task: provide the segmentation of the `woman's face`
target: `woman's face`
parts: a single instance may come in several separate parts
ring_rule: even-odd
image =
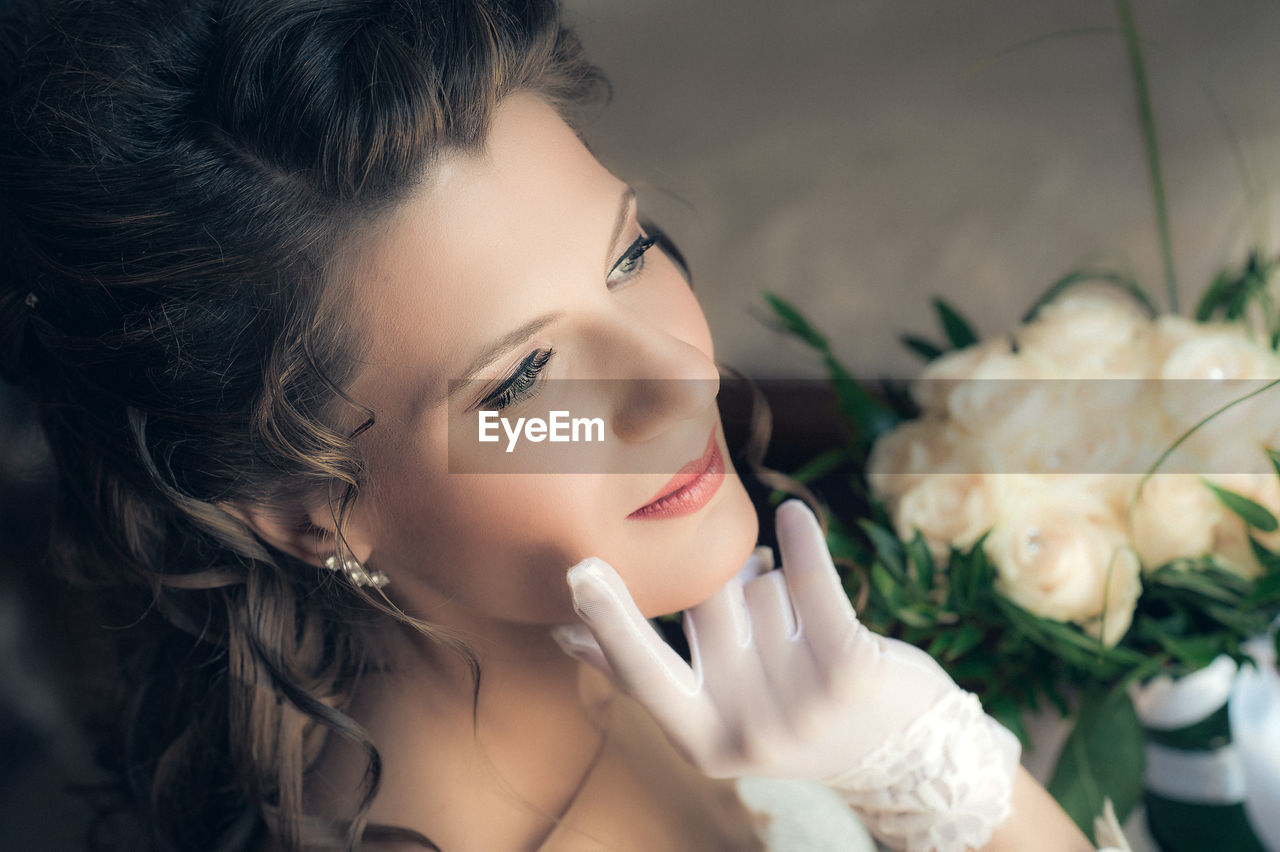
[[[677,267],[657,247],[647,251],[629,188],[599,164],[555,111],[534,95],[517,93],[501,102],[482,153],[448,155],[361,255],[355,293],[370,341],[369,357],[349,391],[377,413],[377,424],[360,439],[369,474],[346,533],[356,555],[391,578],[389,592],[409,613],[437,623],[472,627],[486,620],[547,624],[575,621],[564,576],[567,569],[587,556],[599,556],[617,568],[646,615],[674,612],[705,599],[740,567],[757,540],[756,516],[727,454],[715,399],[719,384],[708,328],[697,301]],[[499,416],[513,428],[519,417],[548,419],[551,410],[602,420],[591,442],[537,443],[523,433],[513,448]],[[673,488],[673,476],[692,461],[708,458],[709,438],[723,460],[725,476],[703,475],[682,513],[636,512]],[[479,441],[479,410],[493,411],[495,443]]]

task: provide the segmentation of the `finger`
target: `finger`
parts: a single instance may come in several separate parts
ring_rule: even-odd
[[[809,705],[814,685],[818,683],[816,666],[812,651],[801,635],[794,616],[785,579],[780,571],[763,575],[746,586],[744,595],[752,626],[754,643],[764,665],[770,687],[793,729],[803,727],[805,722],[803,712]]]
[[[613,670],[626,686],[637,694],[662,694],[674,700],[696,693],[697,685],[688,666],[662,639],[636,606],[628,590],[614,569],[602,560],[591,557],[572,567],[566,575],[573,597],[574,607],[600,648]]]
[[[695,672],[701,674],[705,659],[715,659],[721,664],[728,664],[750,645],[751,631],[742,594],[743,586],[772,567],[772,552],[767,548],[760,547],[755,549],[736,574],[709,598],[685,612],[684,628],[693,656]]]
[[[789,500],[778,508],[775,521],[784,574],[790,594],[791,602],[803,633],[813,650],[820,666],[842,652],[856,631],[858,624],[855,612],[839,580],[821,529],[814,515],[800,500]]]
[[[719,708],[724,727],[721,749],[729,775],[773,766],[790,739],[788,732],[797,728],[785,698],[785,691],[777,688],[754,638],[754,628],[745,595],[746,589],[763,581],[772,567],[772,550],[758,547],[740,571],[709,599],[686,612],[684,626],[692,654],[694,669],[702,679],[704,688]],[[798,640],[794,645],[812,670],[812,654],[806,644]]]
[[[799,638],[799,627],[790,600],[785,577],[781,571],[773,571],[760,577],[746,586],[744,594],[755,637],[760,645],[777,646]]]
[[[595,639],[584,623],[554,626],[550,632],[552,638],[567,655],[591,666],[618,684],[616,676]]]
[[[757,577],[774,569],[775,565],[773,552],[771,548],[762,545],[756,547],[746,561],[736,577],[744,586]]]
[[[570,568],[566,577],[573,596],[575,609],[601,650],[604,657],[622,688],[650,712],[676,747],[696,764],[707,743],[714,742],[719,729],[718,716],[710,699],[700,688],[693,671],[662,639],[636,606],[628,589],[612,567],[602,560],[591,557]]]

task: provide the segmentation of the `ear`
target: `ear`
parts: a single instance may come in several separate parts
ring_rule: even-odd
[[[227,502],[217,504],[225,511],[242,522],[264,542],[278,550],[317,567],[323,567],[325,560],[334,554],[336,532],[332,515],[327,504],[308,508],[300,506],[293,510],[265,507],[253,504]],[[344,528],[344,540],[353,557],[362,563],[367,561],[373,548],[356,524],[347,523]]]

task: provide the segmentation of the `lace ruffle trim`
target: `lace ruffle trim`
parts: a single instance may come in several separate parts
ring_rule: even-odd
[[[858,763],[857,768],[826,782],[857,810],[872,833],[891,848],[916,852],[960,852],[985,845],[996,827],[1010,817],[1013,781],[1021,749],[1015,736],[984,713],[976,696],[959,690],[949,693],[905,729],[893,735]]]

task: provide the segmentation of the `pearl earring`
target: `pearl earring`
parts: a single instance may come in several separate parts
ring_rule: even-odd
[[[367,571],[356,559],[346,559],[339,563],[337,556],[329,556],[325,561],[324,566],[331,571],[344,573],[352,584],[356,586],[372,586],[380,589],[389,583],[389,579],[385,573],[377,570]]]

